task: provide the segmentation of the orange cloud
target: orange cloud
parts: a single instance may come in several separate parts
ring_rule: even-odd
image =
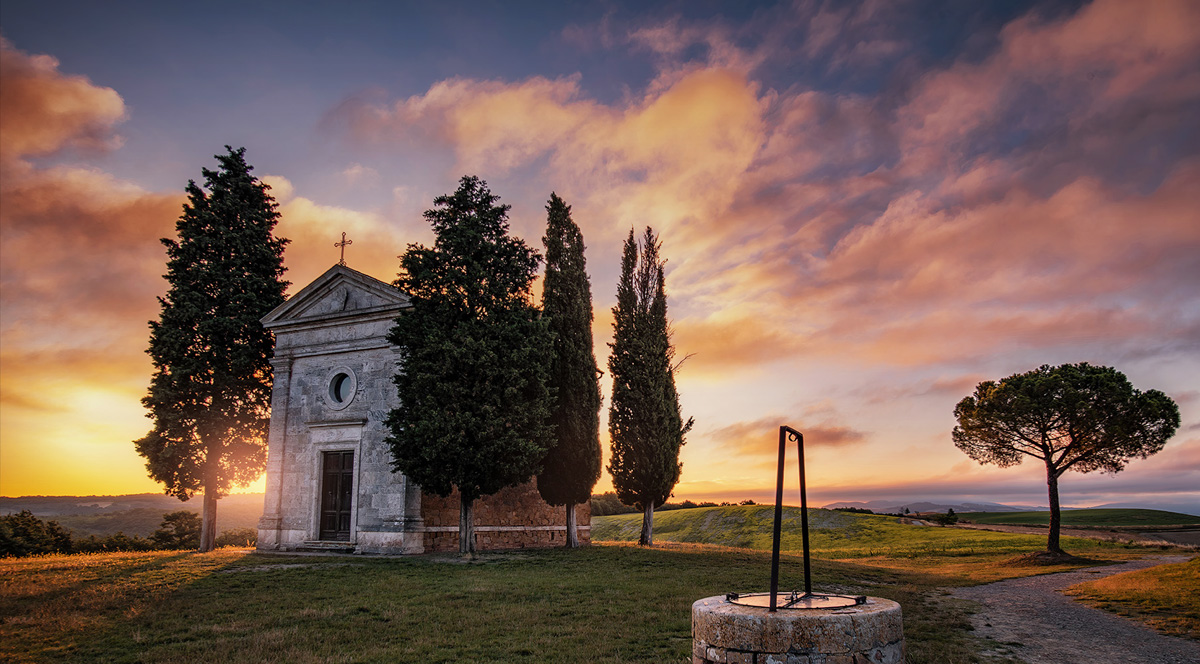
[[[63,468],[60,485],[37,484],[45,478],[29,471],[34,464],[44,465],[47,458],[87,459],[86,470],[114,480],[113,489],[154,485],[145,479],[130,442],[145,432],[140,402],[151,365],[142,352],[149,334],[145,323],[157,314],[156,296],[162,293],[165,253],[158,239],[170,234],[184,196],[153,193],[97,170],[64,166],[39,169],[23,159],[72,147],[107,148],[120,144],[112,129],[126,114],[117,92],[59,72],[57,61],[49,56],[29,56],[2,42],[0,52],[4,92],[0,99],[0,130],[3,167],[0,178],[0,235],[0,275],[3,351],[0,355],[0,400],[2,404],[0,481],[6,493],[72,492],[70,481],[80,481],[78,469]]]
[[[789,423],[804,434],[806,446],[835,447],[862,443],[868,438],[866,433],[827,420],[821,423],[802,422],[784,416],[768,416],[757,420],[738,422],[712,431],[706,435],[710,440],[740,456],[762,456],[774,460],[778,450],[778,432],[781,424]]]
[[[435,84],[427,92],[384,107],[353,99],[335,111],[333,118],[360,138],[401,140],[432,136],[451,143],[457,155],[459,172],[503,172],[537,159],[548,158],[550,171],[558,174],[546,187],[556,189],[575,205],[580,216],[606,219],[600,230],[605,241],[618,239],[632,226],[650,225],[664,230],[692,219],[708,218],[729,204],[741,173],[749,166],[762,139],[761,106],[755,85],[733,69],[692,70],[665,89],[623,104],[608,107],[583,97],[578,77],[550,80],[538,76],[519,83],[454,79]]]
[[[126,110],[120,95],[110,88],[95,86],[86,77],[65,75],[58,71],[59,61],[48,55],[29,55],[16,49],[6,39],[0,38],[0,77],[4,82],[4,94],[0,96],[0,123],[5,130],[0,141],[0,155],[7,169],[11,162],[24,156],[46,154],[68,147],[109,148],[120,141],[111,132],[113,126],[125,118]]]
[[[749,318],[730,320],[703,320],[692,318],[684,318],[674,322],[672,340],[679,358],[690,356],[685,365],[688,374],[697,371],[704,375],[722,375],[727,371],[743,367],[760,365],[800,352],[801,338],[770,327],[768,322]]]
[[[294,196],[294,187],[288,179],[281,176],[267,175],[262,180],[272,187],[272,194],[279,204],[280,220],[275,233],[290,240],[285,256],[292,293],[301,288],[337,262],[341,254],[334,243],[340,241],[343,231],[352,243],[344,249],[348,266],[385,281],[395,278],[399,264],[398,256],[409,241],[403,228],[386,220],[378,214],[319,204],[307,198]]]
[[[1200,97],[1191,85],[1200,36],[1183,28],[1198,11],[1188,2],[1164,2],[1141,15],[1125,3],[1103,1],[1057,20],[1023,17],[1003,29],[995,53],[928,72],[901,95],[836,94],[807,89],[764,90],[752,73],[771,56],[767,44],[791,54],[771,29],[758,47],[739,47],[736,33],[719,25],[670,21],[629,31],[623,43],[605,24],[606,39],[649,50],[658,58],[659,75],[642,91],[612,105],[588,99],[579,76],[513,82],[450,79],[389,107],[362,103],[340,110],[340,120],[365,137],[434,135],[454,148],[460,169],[503,172],[544,163],[546,185],[569,197],[593,251],[590,265],[615,264],[616,248],[630,226],[652,225],[664,235],[676,346],[681,354],[696,353],[687,368],[713,373],[807,354],[901,365],[956,362],[990,353],[1077,345],[1108,348],[1176,347],[1194,323],[1177,308],[1178,287],[1200,278],[1190,257],[1200,251],[1200,226],[1194,224],[1200,165],[1181,158],[1138,186],[1115,186],[1101,163],[1121,163],[1136,146],[1119,137],[1122,116],[1149,115],[1141,133],[1176,131],[1190,121],[1176,109],[1180,100]],[[890,10],[868,3],[853,9],[796,8],[769,18],[806,34],[807,57],[827,56],[841,63],[899,48],[886,29]],[[1046,149],[1030,153],[988,147],[1006,144],[1008,131],[1046,133]],[[849,31],[858,41],[843,45],[836,36]],[[698,46],[703,56],[686,60]]]

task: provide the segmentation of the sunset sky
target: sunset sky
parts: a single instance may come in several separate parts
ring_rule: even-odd
[[[550,191],[565,198],[585,236],[595,309],[598,360],[605,368],[621,248],[630,228],[661,231],[675,346],[688,359],[677,376],[684,416],[695,416],[676,499],[771,499],[777,426],[786,423],[806,433],[811,501],[919,499],[1046,505],[1045,473],[1032,459],[1011,470],[979,466],[952,445],[953,407],[980,382],[1048,365],[1085,361],[1117,367],[1140,389],[1161,389],[1178,402],[1184,424],[1161,453],[1114,475],[1070,473],[1061,480],[1065,506],[1123,503],[1200,512],[1200,35],[1200,4],[1192,0],[1061,2],[661,3],[648,10],[638,2],[476,3],[117,3],[5,0],[0,24],[0,496],[158,493],[132,443],[151,427],[140,401],[149,383],[148,326],[166,289],[163,238],[173,235],[186,187],[226,144],[239,147],[279,201],[292,294],[337,262],[341,231],[354,240],[346,255],[349,266],[390,282],[407,243],[433,241],[421,213],[464,174],[478,174],[511,207],[511,231],[540,249]]]

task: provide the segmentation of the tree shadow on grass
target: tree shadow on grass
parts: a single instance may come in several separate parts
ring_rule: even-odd
[[[6,600],[0,606],[0,657],[13,654],[19,660],[78,659],[78,644],[95,640],[181,589],[237,561],[230,553],[200,554],[190,551],[128,554],[81,554],[46,557],[43,565],[6,570]],[[62,583],[63,575],[77,577]]]

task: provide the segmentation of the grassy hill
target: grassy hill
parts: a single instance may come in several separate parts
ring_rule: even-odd
[[[1061,512],[1062,525],[1067,526],[1094,527],[1176,526],[1200,524],[1200,517],[1186,514],[1158,510],[1138,509],[1093,509],[1065,510]],[[1036,512],[978,512],[959,514],[960,518],[981,524],[1043,526],[1048,525],[1050,513],[1046,510]]]
[[[913,558],[932,555],[945,556],[965,556],[978,553],[1007,554],[1025,553],[1044,545],[1044,537],[975,530],[908,525],[896,517],[850,513],[820,509],[809,509],[810,548],[814,555],[832,559],[848,559],[884,556],[895,558]],[[707,544],[763,550],[770,550],[774,507],[765,505],[724,506],[655,513],[654,541]],[[632,514],[594,517],[592,521],[592,538],[596,541],[633,542],[639,537],[642,515]],[[801,517],[798,507],[785,507],[782,526],[781,549],[794,552],[802,550]],[[1098,546],[1094,541],[1064,538],[1064,546],[1073,551],[1091,550]]]

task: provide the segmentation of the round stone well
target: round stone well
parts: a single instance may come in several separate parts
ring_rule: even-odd
[[[692,606],[693,664],[901,664],[904,660],[904,641],[900,604],[887,599],[866,597],[859,603],[841,606],[835,600],[830,608],[821,608],[822,599],[833,596],[814,594],[804,596],[790,608],[785,608],[784,594],[778,595],[780,608],[772,613],[765,604],[766,592],[752,596],[713,596],[696,601]]]

